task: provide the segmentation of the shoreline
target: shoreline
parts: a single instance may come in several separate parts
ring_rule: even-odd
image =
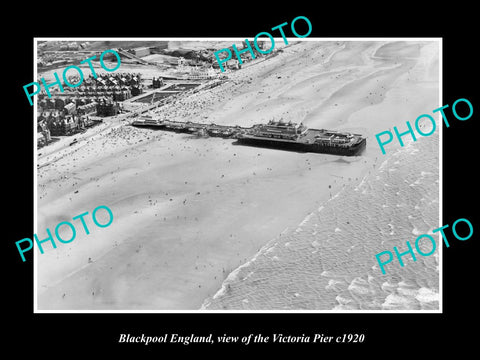
[[[183,121],[202,115],[219,124],[236,124],[247,126],[275,117],[297,120],[310,116],[307,126],[315,128],[327,125],[339,130],[360,129],[370,139],[362,155],[351,159],[339,156],[309,153],[301,154],[260,148],[233,146],[230,141],[216,138],[197,139],[190,136],[129,127],[117,120],[65,151],[66,155],[38,169],[38,228],[52,227],[60,221],[103,204],[112,209],[115,219],[110,227],[38,255],[38,309],[199,309],[206,300],[217,292],[232,271],[248,261],[278,235],[299,225],[312,210],[321,206],[345,186],[355,186],[383,158],[371,140],[378,129],[397,123],[400,116],[413,116],[428,103],[434,102],[437,94],[415,81],[399,86],[397,79],[409,75],[407,66],[383,77],[377,70],[373,78],[365,78],[377,65],[377,60],[364,63],[354,57],[349,65],[349,54],[377,53],[382,47],[374,42],[351,44],[339,50],[331,43],[324,48],[312,42],[297,45],[272,59],[236,72],[229,83],[157,109],[159,113]],[[347,104],[347,111],[329,120],[326,111],[336,105],[323,103],[325,98],[337,102],[337,111]],[[412,103],[407,111],[395,116],[387,116],[404,105],[396,101],[403,96]],[[409,57],[416,54],[415,45],[406,43],[404,51]],[[427,96],[420,100],[411,93],[412,85]],[[359,94],[370,88],[371,99],[362,100]],[[327,55],[327,62],[318,65],[317,54]],[[42,157],[42,162],[59,155],[58,151]],[[308,51],[312,56],[297,57],[301,50]],[[412,65],[416,62],[408,58],[407,63]],[[331,81],[336,91],[327,86]],[[307,61],[309,66],[298,66]]]
[[[385,247],[397,246],[400,250],[405,247],[405,240],[412,241],[418,234],[428,233],[436,238],[437,248],[442,240],[430,231],[439,225],[438,212],[438,179],[434,187],[431,182],[438,178],[438,169],[431,160],[420,163],[411,155],[421,156],[422,160],[439,159],[435,151],[439,140],[438,134],[429,139],[421,139],[416,142],[411,142],[404,148],[399,149],[374,172],[365,176],[359,184],[348,185],[320,207],[312,212],[295,228],[271,240],[247,262],[233,271],[216,294],[204,300],[201,310],[320,310],[328,311],[361,310],[440,310],[439,277],[441,250],[428,257],[417,257],[417,263],[406,257],[404,267],[393,261],[386,275],[382,275],[373,255]],[[396,200],[390,190],[393,186],[405,195],[401,200]],[[375,209],[374,217],[365,211],[370,208]],[[401,180],[393,178],[397,173],[402,175]],[[270,294],[266,298],[260,294]]]

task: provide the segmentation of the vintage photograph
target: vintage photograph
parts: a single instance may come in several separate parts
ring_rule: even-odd
[[[118,38],[35,38],[36,80],[25,89],[25,106],[33,106],[35,132],[35,185],[34,288],[35,312],[79,311],[296,312],[441,312],[442,239],[434,230],[441,227],[441,116],[432,111],[442,106],[442,43],[440,38],[288,38],[288,44],[276,36],[274,47],[267,36],[256,41],[238,38]],[[384,132],[394,134],[383,152],[375,135]],[[376,255],[389,250],[393,255],[388,263],[380,265]],[[421,234],[431,234],[437,245],[422,238],[419,254],[415,241]],[[424,113],[436,119],[436,132],[427,116],[415,122]]]

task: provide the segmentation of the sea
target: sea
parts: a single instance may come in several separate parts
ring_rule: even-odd
[[[359,182],[351,185],[347,184],[335,195],[310,214],[294,229],[290,229],[272,239],[251,259],[230,273],[216,293],[204,301],[201,310],[315,310],[349,312],[375,311],[422,310],[434,311],[440,309],[440,276],[442,244],[437,233],[433,235],[432,230],[440,227],[439,134],[435,133],[399,148],[383,160]],[[395,245],[401,253],[408,250],[406,242],[410,242],[413,248],[417,237],[423,234],[430,234],[436,240],[436,250],[431,256],[422,256],[417,253],[415,262],[409,254],[402,257],[404,264],[403,268],[396,258],[385,266],[386,275],[382,273],[374,255],[384,251],[392,251]],[[431,252],[433,244],[424,239],[418,243],[423,253]]]

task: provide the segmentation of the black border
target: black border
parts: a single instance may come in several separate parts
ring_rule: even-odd
[[[421,10],[417,4],[385,3],[379,6],[365,4],[315,4],[315,8],[285,6],[280,3],[260,9],[258,4],[224,2],[190,5],[174,5],[169,8],[159,4],[89,4],[68,6],[51,3],[37,5],[26,13],[18,11],[17,24],[3,24],[5,40],[4,57],[4,112],[4,154],[3,172],[6,215],[3,249],[7,262],[5,291],[8,335],[7,346],[18,351],[31,344],[32,350],[61,355],[60,350],[67,349],[75,354],[95,355],[97,351],[125,353],[163,355],[165,350],[183,351],[254,350],[262,349],[298,352],[311,350],[336,353],[341,350],[357,352],[366,349],[385,356],[399,352],[406,355],[421,352],[432,353],[439,349],[461,345],[464,352],[476,340],[468,325],[476,306],[474,293],[476,286],[475,270],[476,244],[480,230],[476,230],[469,241],[462,242],[454,240],[450,248],[444,248],[443,314],[33,314],[33,256],[22,263],[13,242],[33,234],[33,157],[32,108],[28,106],[22,86],[33,80],[33,38],[62,36],[123,37],[252,37],[258,33],[301,15],[308,17],[313,25],[312,37],[443,37],[443,104],[451,104],[459,98],[468,98],[474,106],[474,117],[464,122],[453,120],[449,129],[443,127],[443,224],[452,224],[457,218],[467,218],[478,228],[478,216],[474,206],[476,175],[477,116],[480,109],[475,81],[479,79],[476,52],[474,9],[460,3],[449,7]],[[280,333],[295,335],[319,333],[334,336],[346,333],[365,333],[366,341],[362,344],[250,344],[209,345],[151,344],[118,344],[119,333],[154,335],[174,332],[181,334],[214,335],[226,334],[232,336]],[[15,9],[11,9],[8,17],[16,18]]]

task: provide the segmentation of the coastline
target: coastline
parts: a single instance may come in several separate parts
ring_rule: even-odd
[[[390,156],[383,158],[373,138],[377,131],[415,117],[438,104],[438,80],[435,73],[426,79],[423,71],[435,66],[435,44],[422,43],[389,45],[371,42],[346,44],[305,42],[285,49],[281,55],[234,73],[228,83],[161,108],[160,113],[179,121],[198,120],[199,115],[209,122],[249,126],[278,116],[296,122],[303,118],[308,127],[360,132],[370,139],[363,154],[355,158],[318,154],[302,154],[232,145],[230,141],[216,138],[200,139],[189,136],[123,126],[121,120],[111,120],[100,129],[89,132],[82,143],[65,150],[65,155],[55,160],[56,152],[41,158],[38,173],[38,231],[103,204],[112,209],[116,218],[110,227],[38,255],[38,309],[199,309],[206,299],[214,295],[231,272],[247,262],[272,239],[297,227],[307,216],[344,188],[357,186],[371,170]],[[382,59],[371,58],[380,51]],[[310,56],[301,56],[305,50]]]

